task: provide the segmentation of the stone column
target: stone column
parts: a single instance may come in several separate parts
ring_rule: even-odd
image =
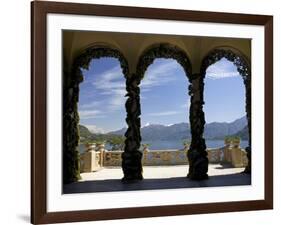
[[[246,173],[251,173],[251,82],[250,75],[244,82],[246,89],[246,113],[248,125],[249,143],[248,147],[245,149],[247,153],[248,163],[244,171]]]
[[[104,143],[101,143],[97,144],[97,151],[101,152],[100,153],[100,166],[103,167],[104,165],[104,163],[105,159],[104,161],[105,153],[105,144]]]
[[[90,151],[94,151],[96,147],[96,144],[94,143],[87,143],[85,144],[86,152]]]
[[[140,127],[140,117],[139,117],[141,113],[140,108],[140,87],[139,89],[140,79],[134,74],[130,74],[130,76],[126,77],[126,86],[127,94],[128,98],[126,102],[126,107],[127,115],[126,120],[128,128],[125,134],[126,139],[125,144],[124,152],[122,154],[122,167],[124,175],[122,180],[124,181],[139,180],[143,180],[142,171],[142,154],[140,150],[139,150],[141,142]]]
[[[85,147],[87,147],[86,151],[82,154],[83,160],[83,172],[92,172],[97,171],[101,169],[101,167],[99,163],[99,159],[97,154],[97,150],[96,152],[94,146],[95,145],[89,144]]]
[[[79,97],[79,83],[82,79],[82,74],[81,76],[80,71],[75,71],[71,74],[64,71],[64,83],[63,92],[64,90],[63,97],[64,95],[63,102],[63,180],[64,184],[71,183],[77,181],[81,178],[80,175],[80,154],[77,147],[79,143],[79,127],[78,129],[79,119],[78,108],[77,104]],[[80,74],[77,79],[75,76],[76,72]]]
[[[143,156],[142,163],[143,165],[147,165],[148,151],[148,147],[144,147],[143,152]]]
[[[189,162],[189,169],[188,178],[195,180],[202,180],[208,178],[208,160],[205,141],[203,137],[204,130],[205,120],[203,109],[203,103],[204,105],[203,96],[204,86],[203,77],[198,74],[193,74],[191,77],[191,84],[189,87],[189,94],[191,97],[190,116],[191,138],[192,136],[190,148],[187,155]]]

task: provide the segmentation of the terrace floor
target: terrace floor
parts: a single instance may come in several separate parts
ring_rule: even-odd
[[[187,188],[214,187],[223,186],[246,185],[251,185],[251,176],[242,172],[245,168],[234,168],[226,164],[209,164],[209,179],[201,181],[193,181],[187,178],[186,177],[188,170],[188,165],[166,166],[143,166],[143,173],[144,179],[141,181],[125,183],[120,180],[123,176],[122,169],[119,167],[106,167],[97,172],[85,173],[81,173],[82,180],[71,184],[64,185],[63,190],[64,194],[75,193],[101,192],[122,191],[143,190],[164,189]]]

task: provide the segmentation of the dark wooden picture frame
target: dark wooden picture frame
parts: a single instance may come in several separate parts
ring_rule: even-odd
[[[209,12],[164,9],[128,7],[84,4],[35,1],[31,3],[31,72],[31,122],[31,222],[34,224],[87,221],[145,217],[168,216],[207,213],[212,213],[236,211],[273,209],[273,16]],[[205,22],[216,23],[257,25],[264,26],[265,30],[264,34],[265,40],[265,63],[265,81],[264,85],[265,89],[265,138],[265,156],[264,161],[265,167],[264,200],[259,200],[213,203],[157,206],[126,208],[103,209],[93,210],[57,212],[47,212],[47,156],[47,84],[47,22],[46,18],[49,13],[81,15],[88,15],[131,18],[138,18],[168,20]]]

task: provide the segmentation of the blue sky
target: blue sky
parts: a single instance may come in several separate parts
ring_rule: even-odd
[[[126,126],[125,120],[126,114],[124,105],[126,101],[125,80],[118,60],[114,58],[102,58],[92,60],[88,70],[83,70],[84,80],[80,85],[79,109],[80,119],[80,123],[87,126],[91,131],[104,133],[110,131],[119,129]],[[142,126],[150,124],[161,124],[168,125],[188,121],[189,102],[188,89],[189,83],[181,66],[175,60],[169,59],[156,59],[153,64],[149,66],[141,83],[141,111],[142,109],[141,122]],[[230,62],[224,59],[209,67],[206,74],[204,95],[205,101],[204,109],[206,122],[230,122],[245,115],[245,92],[243,82],[234,65]]]

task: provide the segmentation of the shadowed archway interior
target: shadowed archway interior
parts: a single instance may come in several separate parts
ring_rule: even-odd
[[[189,120],[191,132],[191,143],[187,155],[189,163],[189,169],[187,176],[191,179],[196,180],[200,180],[208,178],[208,160],[204,135],[205,117],[203,109],[204,99],[203,93],[204,89],[204,80],[207,68],[214,63],[224,57],[235,64],[238,71],[242,77],[246,88],[246,111],[249,130],[249,135],[251,132],[251,85],[249,60],[250,54],[250,40],[240,40],[228,38],[188,37],[165,35],[133,34],[110,33],[104,32],[74,32],[70,31],[65,33],[64,37],[65,41],[64,52],[64,65],[63,104],[63,173],[64,183],[71,183],[80,179],[79,154],[77,148],[79,141],[79,130],[78,126],[79,122],[78,106],[79,96],[79,83],[83,81],[83,77],[81,69],[87,69],[91,60],[103,57],[113,57],[119,60],[121,69],[126,80],[126,92],[127,100],[125,104],[126,112],[126,122],[128,127],[125,136],[125,146],[122,158],[123,181],[139,180],[143,180],[142,153],[140,150],[141,138],[140,130],[141,126],[140,117],[141,113],[140,96],[140,84],[148,67],[158,58],[169,59],[174,59],[182,67],[189,82],[188,93],[190,97]],[[238,52],[227,49],[217,48],[223,44],[226,46],[232,46],[240,51]],[[249,160],[251,155],[251,138],[247,150]],[[245,171],[250,172],[250,161]],[[94,39],[97,43],[107,43],[105,44],[92,44]]]

